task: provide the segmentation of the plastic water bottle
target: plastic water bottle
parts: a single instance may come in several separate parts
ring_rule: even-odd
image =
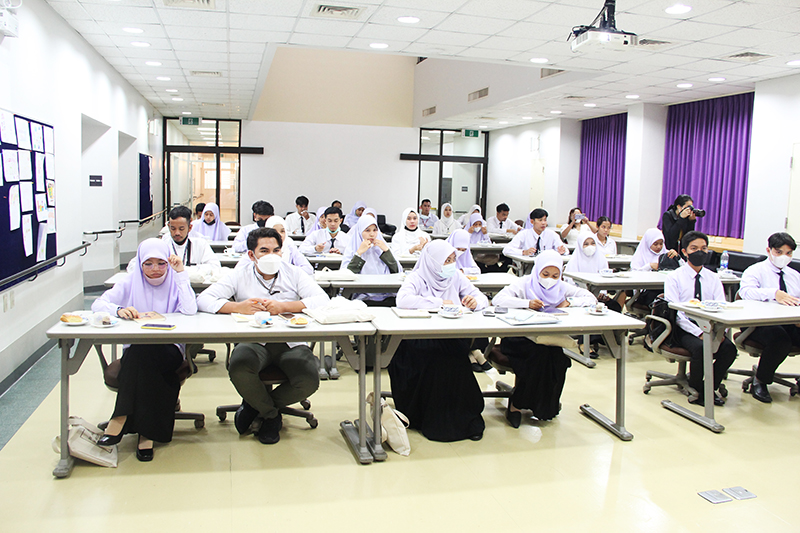
[[[720,269],[724,271],[728,271],[729,255],[727,250],[722,253],[720,261]]]

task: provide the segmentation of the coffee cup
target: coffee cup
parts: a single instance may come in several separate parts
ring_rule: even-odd
[[[254,313],[254,321],[257,325],[262,326],[269,324],[272,320],[270,312],[263,311]]]

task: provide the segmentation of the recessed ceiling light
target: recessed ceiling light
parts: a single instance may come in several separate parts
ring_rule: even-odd
[[[144,32],[145,31],[139,28],[130,27],[126,27],[121,29],[123,29],[123,31],[134,34],[140,34]]]
[[[415,24],[419,22],[420,22],[420,18],[413,16],[400,16],[402,17],[398,17],[397,21],[406,24]]]
[[[501,125],[505,125],[509,123],[508,121],[499,121],[500,126]]]
[[[149,47],[151,43],[139,41],[134,41],[130,43],[132,46],[139,47]]]
[[[554,114],[562,114],[562,111],[554,110],[553,110],[549,113]]]
[[[208,119],[204,119],[204,120],[200,121],[205,124],[214,124],[216,123],[215,120]]]
[[[172,101],[180,102],[184,100],[183,98],[178,97],[174,97],[173,96]]]
[[[208,131],[212,132],[216,131],[215,128],[209,128],[201,127],[197,127],[197,130],[200,131]],[[203,121],[204,123],[208,121]]]
[[[176,93],[179,91],[175,89],[167,89],[166,92],[171,93]]]
[[[637,99],[641,96],[634,94],[628,94],[630,95],[626,95],[626,99]]]
[[[800,66],[800,60],[792,60],[788,62],[785,64],[788,66],[797,67],[795,66]]]
[[[182,114],[185,115],[191,115],[192,113],[188,111],[183,111]]]
[[[711,77],[713,78],[709,78],[708,81],[713,82],[722,82],[726,81],[726,78],[722,77]]]
[[[535,57],[530,59],[530,62],[538,64],[543,64],[548,63],[549,60],[547,58],[539,57]]]
[[[522,116],[524,117],[520,117],[524,120],[531,120],[534,118],[530,116]]]
[[[585,102],[584,107],[591,108],[596,107],[597,104],[591,103],[586,103]]]
[[[369,46],[374,49],[385,49],[389,47],[389,45],[385,43],[371,43]]]
[[[692,87],[694,85],[690,83],[681,83],[676,85],[677,88],[687,89]]]
[[[673,15],[679,15],[684,14],[690,12],[692,8],[689,6],[678,3],[671,6],[665,9],[665,13]]]
[[[171,81],[171,78],[169,77],[164,76],[160,76],[156,78],[156,80],[161,81]]]
[[[144,65],[156,67],[161,66],[162,66],[162,63],[157,61],[148,61],[144,63],[146,64]]]

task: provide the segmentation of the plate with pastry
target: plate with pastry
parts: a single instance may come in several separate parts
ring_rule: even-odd
[[[307,326],[309,322],[307,318],[298,316],[296,316],[287,321],[287,326],[295,328],[303,328]]]
[[[98,312],[93,314],[89,322],[91,326],[98,328],[108,328],[116,326],[120,322],[120,318],[114,317],[107,313]]]
[[[61,315],[60,320],[63,323],[68,326],[83,326],[89,322],[88,318],[87,318],[76,313],[65,313]]]

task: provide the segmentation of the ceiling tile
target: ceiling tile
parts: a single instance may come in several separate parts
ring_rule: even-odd
[[[260,14],[278,16],[295,17],[301,10],[303,6],[303,0],[229,0],[228,6],[231,13],[254,14]]]
[[[526,0],[470,0],[467,4],[459,9],[459,13],[481,17],[488,17],[511,20],[517,21],[530,16],[542,10],[549,5],[549,3]]]
[[[509,58],[513,53],[507,50],[487,49],[472,47],[459,53],[459,56],[466,57],[484,59],[491,59],[504,60]]]
[[[377,41],[375,39],[353,38],[348,45],[348,48],[352,49],[370,51],[375,51],[369,46]],[[385,39],[380,41],[381,43],[389,45],[387,49],[381,49],[381,53],[387,53],[398,52],[407,47],[410,43],[407,41],[394,41]]]
[[[563,27],[568,34],[572,26],[583,25],[589,25],[594,19],[602,7],[602,5],[599,1],[597,8],[583,8],[553,3],[548,6],[527,19],[526,21],[557,25]]]
[[[624,8],[624,12],[668,18],[677,21],[687,19],[693,19],[708,13],[714,12],[724,7],[730,6],[735,0],[708,0],[685,2],[693,7],[691,11],[683,15],[670,15],[665,13],[665,8],[673,4],[672,0],[651,0],[651,1],[636,5]]]
[[[240,14],[232,13],[230,16],[230,28],[253,30],[289,32],[293,30],[297,19],[294,17],[284,17],[248,14]]]
[[[225,28],[213,28],[186,26],[164,26],[169,39],[176,40],[213,41],[227,41],[228,37],[228,30]]]
[[[235,29],[230,29],[230,37],[231,41],[242,42],[251,42],[264,44],[269,43],[287,43],[291,34],[288,32],[277,32]]]
[[[436,0],[434,4],[431,0],[386,0],[385,5],[405,8],[429,10],[434,6],[438,10],[449,12],[455,11],[465,3],[465,0]]]
[[[518,38],[530,38],[538,40],[544,40],[565,39],[570,34],[570,30],[562,25],[554,25],[542,24],[535,22],[519,22],[502,31],[497,35]]]
[[[160,22],[154,9],[145,7],[136,7],[120,6],[105,4],[86,4],[83,6],[86,11],[94,20],[99,21],[114,22],[130,24],[135,23],[146,23],[157,24]]]
[[[693,19],[699,22],[707,22],[715,24],[722,24],[732,26],[749,26],[770,20],[777,19],[798,11],[798,6],[793,7],[773,5],[755,4],[747,2],[737,2],[710,13],[698,16]]]
[[[779,18],[753,25],[754,28],[760,29],[791,32],[797,32],[800,27],[800,11],[784,15]],[[798,4],[797,0],[788,0],[796,7]]]
[[[742,51],[743,47],[732,46],[707,43],[691,43],[670,49],[670,54],[681,56],[701,58],[722,58],[736,53]]]
[[[257,54],[262,57],[266,47],[266,44],[258,43],[231,42],[229,44],[231,54],[232,53],[240,53]]]
[[[191,61],[203,61],[228,62],[228,53],[214,53],[190,51],[176,51],[175,56],[183,62],[184,60]]]
[[[102,26],[96,22],[92,20],[74,20],[69,23],[73,28],[83,35],[96,34],[104,34],[106,33]]]
[[[362,28],[363,23],[359,22],[339,21],[320,19],[302,18],[297,21],[295,29],[296,33],[323,35],[344,36],[349,37],[354,35]]]
[[[500,19],[453,14],[436,26],[436,30],[481,35],[491,35],[504,30],[513,25],[512,21]]]
[[[441,57],[454,56],[466,49],[466,47],[457,45],[445,45],[433,43],[424,43],[419,42],[410,44],[404,51],[404,52],[427,57]]]
[[[531,38],[532,39],[526,39],[497,36],[493,36],[486,39],[480,43],[480,47],[483,48],[509,51],[513,51],[534,49],[545,44],[545,42]]]
[[[49,5],[60,15],[67,21],[78,20],[92,20],[92,16],[79,4],[72,2],[49,2]]]
[[[365,39],[380,40],[388,40],[412,42],[423,36],[428,30],[424,28],[410,27],[405,27],[368,23],[362,27],[357,36]]]
[[[792,33],[764,30],[758,30],[750,28],[741,28],[715,37],[709,38],[703,41],[716,44],[751,47],[755,50],[760,49],[762,45],[778,41],[783,41],[797,35]]]
[[[416,41],[419,43],[426,43],[451,46],[462,46],[464,47],[473,46],[486,39],[486,35],[474,35],[466,33],[459,33],[436,30],[432,30]]]
[[[429,29],[437,25],[450,15],[448,12],[405,8],[386,6],[381,6],[369,19],[369,24],[394,25],[405,28],[412,29]],[[413,24],[406,24],[396,21],[400,16],[414,16],[420,19],[420,22]],[[438,7],[438,4],[434,4],[430,7]]]
[[[673,40],[681,40],[688,41],[709,39],[731,31],[732,27],[712,24],[708,24],[691,21],[683,21],[678,23],[658,30],[654,30],[648,33],[647,38],[670,41]]]
[[[196,10],[160,8],[158,8],[158,14],[163,24],[169,26],[195,26],[200,27],[223,28],[227,27],[227,14],[223,12]]]
[[[342,36],[320,35],[300,33],[293,33],[289,40],[290,44],[327,47],[342,48],[347,46],[351,40],[351,37]]]
[[[259,53],[231,53],[229,59],[230,63],[249,63],[260,64],[263,58],[263,54]]]

